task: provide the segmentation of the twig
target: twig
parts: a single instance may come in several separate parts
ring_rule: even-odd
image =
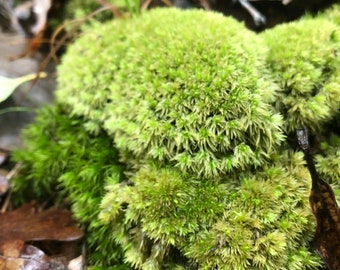
[[[261,26],[266,24],[266,18],[254,7],[247,1],[249,0],[238,0],[238,1],[244,9],[246,9],[252,17],[256,26]]]
[[[11,171],[7,173],[6,178],[9,182],[14,176],[16,176],[19,171],[21,167],[21,164],[19,163],[17,163]],[[8,206],[10,202],[12,194],[12,190],[10,188],[7,194],[6,198],[0,212],[2,214],[6,212],[8,208]]]
[[[17,163],[11,171],[7,173],[9,174],[6,175],[6,177],[9,181],[15,176],[16,176],[20,169],[22,165],[21,163]]]
[[[109,8],[114,15],[115,17],[122,18],[123,16],[124,15],[120,12],[118,7],[104,0],[95,0],[97,3],[103,7],[105,7]]]
[[[171,1],[167,0],[161,0],[162,2],[168,6],[173,6],[173,3]]]
[[[314,243],[315,247],[320,255],[328,266],[329,270],[340,270],[340,211],[332,188],[323,180],[319,176],[316,170],[313,158],[310,152],[310,148],[308,140],[308,134],[306,129],[299,129],[297,132],[298,142],[307,162],[307,166],[310,172],[312,179],[312,187],[309,199],[312,210],[317,222],[316,233],[315,232]]]
[[[143,11],[146,10],[149,6],[151,4],[152,0],[146,0],[146,2],[145,0],[141,6],[141,10]]]

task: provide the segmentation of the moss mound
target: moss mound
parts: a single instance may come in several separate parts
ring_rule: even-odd
[[[268,64],[280,86],[278,93],[278,97],[275,104],[278,110],[284,115],[285,123],[286,132],[294,132],[297,128],[306,127],[314,132],[322,130],[325,123],[332,121],[339,109],[340,103],[340,58],[337,53],[340,49],[340,31],[339,26],[323,18],[305,18],[301,20],[287,24],[280,25],[270,30],[264,32],[262,36],[270,49],[267,58]]]
[[[320,259],[309,251],[309,243],[313,234],[313,218],[308,206],[309,186],[310,179],[309,172],[304,168],[302,153],[284,153],[270,166],[256,173],[249,171],[218,182],[205,179],[184,176],[176,169],[151,166],[144,167],[131,178],[133,185],[129,186],[120,184],[108,185],[108,192],[102,203],[103,210],[100,216],[104,222],[113,224],[113,234],[125,251],[125,260],[138,269],[176,269],[212,269],[316,269],[320,264]]]
[[[326,129],[325,123],[335,120],[339,104],[339,59],[335,50],[340,46],[335,25],[320,18],[279,26],[258,36],[246,30],[242,24],[218,14],[196,10],[155,9],[138,17],[92,26],[69,49],[58,69],[59,77],[56,106],[40,111],[36,122],[26,129],[24,136],[27,147],[15,153],[16,160],[25,164],[21,176],[14,181],[15,190],[20,198],[27,200],[29,194],[36,199],[50,198],[54,203],[67,198],[77,219],[86,226],[90,259],[88,264],[109,269],[262,269],[318,269],[321,260],[309,248],[315,225],[308,203],[310,177],[304,166],[302,155],[291,150],[284,150],[282,125],[290,132],[297,127],[306,126],[313,130]],[[322,162],[327,155],[334,153],[337,143],[329,142],[330,146],[318,159],[322,174],[334,177]],[[274,113],[275,108],[284,115],[284,124],[280,114]]]
[[[158,9],[146,13],[142,16],[134,19],[107,24],[97,28],[77,41],[70,49],[59,69],[59,82],[61,91],[57,93],[58,99],[69,105],[73,115],[85,116],[88,120],[87,129],[92,132],[103,126],[113,138],[123,157],[138,159],[150,159],[177,167],[183,171],[206,177],[214,177],[236,168],[244,169],[252,165],[259,166],[283,139],[280,127],[282,121],[279,115],[272,114],[270,106],[264,101],[271,98],[275,85],[267,82],[263,62],[263,45],[256,35],[247,30],[240,23],[219,14],[200,11],[180,11],[173,9]],[[95,42],[98,46],[86,46]]]

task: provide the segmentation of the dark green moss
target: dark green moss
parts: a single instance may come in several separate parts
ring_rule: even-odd
[[[112,144],[112,140],[103,133],[93,136],[89,135],[83,127],[84,123],[81,118],[72,118],[59,106],[47,107],[39,111],[35,123],[28,126],[23,135],[26,148],[14,152],[13,157],[15,161],[22,163],[22,168],[19,176],[13,180],[13,188],[17,202],[31,200],[47,201],[51,203],[62,202],[70,202],[75,218],[86,228],[86,242],[88,246],[89,258],[89,263],[111,265],[120,261],[120,250],[110,235],[111,226],[104,226],[98,221],[99,208],[104,192],[104,185],[111,183],[118,183],[121,179],[122,168],[118,161],[118,153]]]

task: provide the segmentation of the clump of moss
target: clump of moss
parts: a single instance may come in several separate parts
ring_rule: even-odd
[[[28,201],[32,199],[51,203],[70,202],[75,218],[86,227],[89,258],[89,264],[112,265],[120,261],[121,253],[110,233],[111,228],[98,221],[99,208],[104,192],[104,186],[109,183],[116,183],[120,181],[122,169],[118,161],[118,153],[112,144],[112,140],[101,133],[96,136],[90,136],[83,128],[83,120],[79,118],[72,118],[59,106],[43,108],[38,114],[35,123],[31,124],[24,132],[23,137],[26,148],[14,152],[14,159],[22,164],[21,175],[14,180],[14,198]]]
[[[70,48],[59,69],[59,82],[61,91],[57,93],[58,98],[70,107],[73,114],[83,116],[88,119],[87,128],[92,132],[103,126],[113,138],[123,157],[129,156],[139,160],[143,159],[152,160],[171,165],[189,173],[211,178],[230,171],[235,168],[242,169],[263,164],[266,158],[284,140],[280,128],[282,121],[280,116],[272,112],[266,101],[273,96],[274,84],[268,83],[263,61],[264,53],[263,45],[255,34],[245,29],[244,25],[220,14],[201,11],[181,11],[173,9],[155,9],[138,18],[106,24],[77,40],[76,44]],[[86,46],[95,42],[96,46]]]
[[[321,143],[321,153],[316,156],[316,160],[317,162],[316,166],[318,171],[323,177],[327,182],[331,182],[340,190],[340,139],[339,135],[334,134],[330,134],[328,140]]]
[[[337,67],[338,59],[332,50],[338,45],[336,32],[327,33],[333,24],[317,19],[326,30],[317,37],[327,41],[319,54],[315,52],[313,42],[306,54],[298,50],[276,52],[277,44],[285,41],[280,35],[287,35],[287,49],[293,42],[288,36],[305,38],[316,37],[314,26],[311,33],[308,18],[301,24],[278,27],[262,35],[271,47],[268,51],[260,37],[246,30],[242,24],[218,14],[196,10],[155,9],[139,17],[111,22],[90,29],[70,47],[59,68],[59,89],[57,93],[57,108],[42,110],[37,120],[25,133],[27,149],[16,152],[16,159],[25,164],[22,176],[15,181],[16,190],[23,193],[34,183],[33,195],[42,197],[52,194],[55,186],[67,197],[78,220],[87,225],[91,264],[107,267],[127,267],[139,269],[318,269],[321,260],[308,249],[313,234],[314,222],[308,203],[310,176],[304,165],[302,155],[282,150],[282,119],[269,104],[277,100],[278,110],[284,114],[289,132],[302,123],[315,129],[334,116],[337,107]],[[301,69],[301,73],[291,73],[292,66],[284,61],[283,55],[289,55]],[[310,109],[306,115],[290,114],[289,109],[301,106]],[[305,73],[316,81],[311,85],[302,79]],[[323,113],[314,116],[322,122],[307,118],[318,110]],[[298,106],[285,101],[291,100],[290,95],[298,99]],[[267,65],[276,77],[277,84],[273,80]],[[323,99],[334,103],[331,109]]]
[[[338,25],[340,25],[340,4],[335,4],[333,5],[325,11],[318,15],[329,20],[337,24]]]
[[[176,264],[188,269],[316,269],[320,264],[320,259],[309,250],[309,242],[312,238],[314,225],[313,218],[308,205],[309,187],[310,180],[309,173],[304,166],[302,153],[286,153],[279,156],[277,162],[255,173],[250,171],[215,181],[199,178],[183,176],[176,168],[158,168],[154,166],[143,167],[130,179],[133,185],[112,184],[108,186],[108,192],[102,203],[103,210],[100,216],[104,222],[112,224],[114,237],[125,251],[125,260],[138,269],[173,269]],[[173,260],[175,251],[179,252],[183,256]]]
[[[321,18],[311,18],[307,17],[295,22],[280,25],[272,29],[266,31],[261,35],[266,42],[269,49],[267,56],[267,62],[280,87],[276,101],[276,108],[284,115],[285,121],[285,127],[287,132],[294,132],[297,128],[306,127],[313,132],[321,130],[324,124],[332,120],[339,109],[340,103],[340,58],[337,53],[340,49],[340,30],[338,26],[328,20]]]

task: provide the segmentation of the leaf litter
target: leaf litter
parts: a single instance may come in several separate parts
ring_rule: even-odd
[[[53,208],[39,212],[36,203],[28,203],[15,210],[3,213],[0,217],[0,270],[34,270],[71,269],[78,270],[82,269],[82,256],[77,253],[78,245],[77,240],[81,239],[85,233],[77,226],[72,218],[72,213],[67,210]],[[56,250],[56,242],[62,246],[60,254],[47,255],[49,250]],[[39,246],[44,246],[47,252],[40,249]]]

